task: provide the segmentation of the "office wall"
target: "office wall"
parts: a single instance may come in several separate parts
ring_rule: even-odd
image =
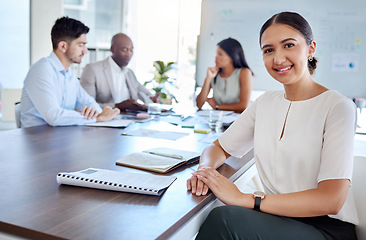
[[[30,28],[31,32],[30,36],[31,42],[31,47],[30,51],[31,55],[31,64],[37,62],[40,58],[48,56],[52,50],[51,36],[50,35],[51,29],[54,24],[56,19],[63,16],[63,0],[30,0],[31,10],[31,15],[30,13],[31,23]]]
[[[202,86],[208,66],[213,66],[216,52],[216,44],[223,39],[229,37],[236,38],[243,46],[248,63],[254,73],[253,86],[254,90],[265,90],[282,89],[281,85],[271,78],[264,68],[262,60],[262,54],[259,47],[259,30],[263,23],[274,14],[283,11],[296,11],[305,17],[313,28],[314,38],[317,42],[317,49],[316,56],[319,60],[318,65],[314,79],[329,88],[334,89],[349,97],[366,97],[366,48],[365,44],[366,36],[366,20],[364,16],[366,11],[366,2],[362,0],[336,1],[332,0],[313,0],[301,1],[281,0],[277,1],[267,0],[202,0],[202,18],[200,34],[198,41],[197,66],[196,79],[198,86]]]
[[[0,88],[18,88],[22,87],[22,83],[28,69],[30,60],[29,53],[29,0],[5,1],[0,1],[0,45]],[[0,99],[1,101],[1,94]]]
[[[52,46],[50,38],[50,34],[51,28],[57,18],[63,14],[63,0],[19,0],[15,1],[1,1],[0,6],[0,50],[1,54],[0,65],[0,88],[22,88],[24,79],[28,71],[30,65],[36,62],[41,58],[49,55],[52,50]]]

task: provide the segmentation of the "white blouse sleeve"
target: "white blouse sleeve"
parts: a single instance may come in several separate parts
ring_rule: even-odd
[[[328,113],[324,128],[322,153],[321,156],[321,162],[318,177],[318,182],[329,179],[351,179],[353,170],[354,146],[354,137],[356,125],[356,108],[354,104],[350,99],[346,99],[337,103],[335,103]]]
[[[256,102],[254,102],[243,112],[225,132],[218,139],[220,144],[226,152],[235,157],[241,158],[243,156],[250,150],[253,148],[254,140],[254,128],[255,122]]]

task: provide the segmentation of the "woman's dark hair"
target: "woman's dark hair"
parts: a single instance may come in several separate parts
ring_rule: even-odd
[[[53,27],[52,26],[51,35],[52,45],[54,50],[57,49],[58,43],[61,41],[66,41],[70,42],[78,38],[83,34],[87,34],[89,32],[89,28],[79,21],[68,17],[62,17],[58,19],[57,19]]]
[[[219,42],[217,45],[218,46],[227,53],[232,60],[235,68],[247,68],[251,70],[248,65],[246,61],[243,49],[240,43],[236,40],[232,38],[228,38]],[[216,80],[217,74],[214,79],[214,83],[216,83]],[[218,75],[221,71],[221,68],[218,73]]]
[[[284,24],[289,26],[301,33],[306,41],[306,42],[309,46],[312,43],[313,39],[313,35],[312,30],[309,24],[300,14],[293,12],[282,12],[274,15],[264,23],[260,31],[259,42],[261,46],[261,38],[265,30],[272,25],[277,23],[280,24]],[[310,74],[313,74],[316,68],[317,64],[317,59],[314,57],[308,60],[308,67]]]

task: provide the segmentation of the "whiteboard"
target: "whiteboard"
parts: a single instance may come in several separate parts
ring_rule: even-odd
[[[316,57],[318,58],[318,65],[313,79],[328,88],[333,89],[350,98],[361,97],[366,97],[366,5],[366,0],[350,0],[346,1],[332,0],[311,0],[303,1],[281,0],[277,1],[269,0],[202,0],[202,13],[200,34],[198,38],[197,54],[196,77],[197,86],[202,86],[207,72],[207,68],[214,65],[217,42],[229,37],[235,38],[242,44],[247,62],[254,73],[253,84],[253,90],[265,91],[270,90],[282,89],[282,85],[277,82],[268,74],[263,64],[261,51],[259,45],[259,31],[264,22],[276,13],[284,11],[294,11],[299,13],[308,21],[312,28],[314,39],[317,43]]]

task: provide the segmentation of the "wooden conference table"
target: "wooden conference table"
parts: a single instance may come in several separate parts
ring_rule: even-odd
[[[142,137],[126,136],[121,135],[124,129],[80,126],[62,127],[37,126],[29,128],[12,130],[0,132],[0,231],[31,239],[167,239],[192,218],[209,203],[215,200],[215,196],[211,194],[199,197],[193,195],[186,190],[186,181],[198,165],[180,167],[168,174],[177,176],[177,180],[160,196],[153,196],[93,189],[61,185],[56,182],[56,175],[60,172],[76,171],[92,167],[121,171],[138,172],[145,172],[138,170],[115,165],[116,160],[130,153],[156,147],[184,148],[188,150],[202,151],[207,144],[199,140],[208,135],[195,133],[191,130],[189,135],[175,141]],[[233,181],[237,178],[252,165],[252,151],[241,159],[231,158],[218,170]],[[175,130],[179,128],[164,122],[153,121],[144,123],[135,123],[131,127],[148,127],[153,129]]]

